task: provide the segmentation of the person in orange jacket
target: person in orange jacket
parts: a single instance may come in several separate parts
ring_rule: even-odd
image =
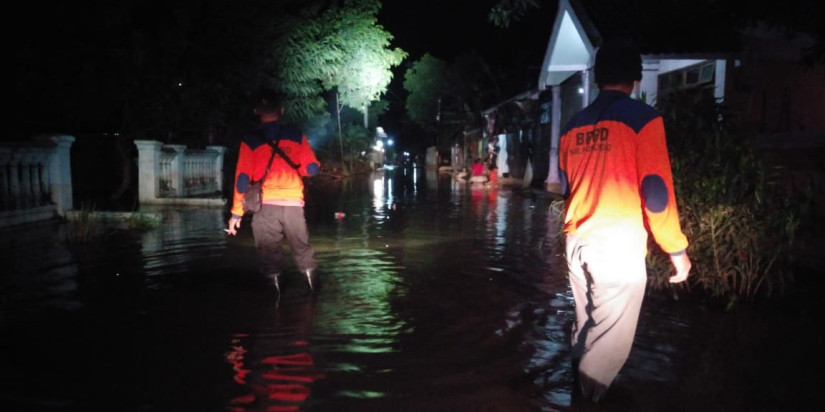
[[[245,134],[241,141],[235,175],[234,193],[227,233],[234,236],[240,227],[243,214],[243,197],[251,181],[257,181],[266,174],[262,187],[262,209],[253,215],[251,226],[260,264],[260,270],[280,292],[279,280],[282,270],[282,255],[281,242],[286,237],[296,265],[306,279],[311,290],[317,287],[317,265],[311,245],[304,213],[304,190],[303,177],[319,174],[320,165],[305,135],[298,129],[285,125],[280,121],[284,110],[283,97],[271,91],[264,91],[259,94],[253,112],[260,118],[260,125],[252,131]],[[273,144],[281,150],[273,157]],[[271,157],[271,164],[266,172]]]
[[[560,139],[559,162],[562,192],[565,199],[564,227],[569,279],[575,302],[575,319],[571,341],[578,394],[591,401],[600,401],[628,358],[632,346],[647,280],[645,260],[649,233],[664,252],[668,253],[676,273],[668,281],[678,283],[687,279],[691,266],[687,253],[688,241],[680,227],[662,116],[653,107],[630,97],[642,75],[641,55],[636,45],[627,39],[617,38],[605,42],[597,52],[594,71],[599,93],[594,101],[571,118]]]

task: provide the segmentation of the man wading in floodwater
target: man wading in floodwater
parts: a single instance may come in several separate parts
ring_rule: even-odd
[[[255,245],[259,257],[261,273],[269,279],[279,293],[282,271],[282,255],[281,242],[285,238],[290,246],[296,265],[306,280],[310,290],[316,289],[318,285],[314,252],[308,240],[309,236],[304,213],[304,185],[301,177],[316,175],[320,169],[320,164],[305,136],[300,130],[284,125],[280,120],[284,110],[282,96],[265,90],[258,97],[255,103],[254,112],[260,119],[260,126],[244,136],[241,142],[236,170],[233,202],[227,231],[228,235],[235,235],[244,215],[243,198],[252,181],[256,181],[265,176],[262,187],[262,208],[253,215],[252,228]]]
[[[632,346],[647,279],[645,263],[647,248],[648,230],[657,244],[669,255],[676,272],[669,280],[676,284],[687,279],[691,266],[686,250],[689,242],[680,228],[662,117],[651,106],[629,97],[642,75],[641,56],[636,46],[627,40],[609,40],[598,50],[595,63],[595,80],[601,92],[593,103],[575,115],[567,125],[560,141],[559,164],[566,209],[564,227],[570,284],[574,296],[576,319],[572,336],[574,367],[582,397],[595,402],[601,399],[627,359]]]

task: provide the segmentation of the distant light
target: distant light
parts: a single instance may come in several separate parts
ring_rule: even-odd
[[[182,82],[178,82],[177,86],[180,87],[184,86],[183,85],[183,84]]]
[[[388,139],[387,144],[388,146],[392,146],[393,144],[394,143],[392,139]]]
[[[583,94],[584,92],[584,90],[581,86],[579,89],[578,87],[578,92],[579,94]]]

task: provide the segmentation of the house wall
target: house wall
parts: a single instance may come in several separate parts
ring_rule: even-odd
[[[549,88],[541,92],[538,96],[537,127],[532,139],[533,151],[533,155],[531,160],[532,170],[532,179],[531,186],[540,187],[547,178],[549,170],[549,159],[551,152],[552,126],[551,122],[552,116],[552,90]]]
[[[659,88],[659,76],[668,73],[686,68],[691,66],[700,64],[710,60],[686,59],[665,59],[663,60],[649,60],[643,62],[643,66],[642,79],[638,88],[635,92],[637,98],[644,96],[645,102],[654,106],[657,104],[660,93]],[[715,60],[713,95],[716,98],[721,100],[725,98],[727,78],[727,62],[724,60]]]
[[[812,40],[801,36],[789,37],[782,33],[770,29],[758,27],[744,34],[745,45],[741,58],[729,70],[731,76],[727,89],[727,106],[732,110],[733,118],[738,127],[761,133],[825,132],[825,68],[821,65],[811,69],[807,69],[801,65],[803,50],[812,46]]]
[[[703,62],[705,60],[691,59],[685,59],[681,60],[660,60],[658,63],[658,67],[659,73],[666,73],[672,71],[677,70],[696,64]]]
[[[566,125],[573,116],[586,106],[584,99],[583,90],[582,76],[578,74],[567,78],[561,85],[561,119],[560,121],[561,129],[562,134]],[[591,98],[588,102],[599,92],[594,86],[589,89],[591,93]]]
[[[741,65],[732,70],[732,77],[726,100],[727,106],[731,110],[732,120],[740,128],[761,133],[825,131],[825,76],[822,71],[806,70],[795,63],[776,61],[743,61]]]
[[[726,104],[730,120],[737,128],[751,133],[755,136],[757,153],[770,165],[777,168],[782,186],[790,196],[796,193],[810,194],[813,198],[814,221],[823,222],[825,215],[825,137],[825,67],[804,68],[801,63],[801,51],[808,44],[802,36],[790,39],[780,34],[768,31],[757,31],[746,36],[746,47],[740,61],[729,65],[730,78],[728,82]],[[820,222],[818,230],[825,230]]]

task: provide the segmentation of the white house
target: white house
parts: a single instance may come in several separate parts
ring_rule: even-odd
[[[606,36],[596,26],[592,12],[599,11],[612,14],[615,20],[635,11],[624,9],[621,14],[614,9],[608,10],[606,2],[597,3],[578,0],[559,0],[559,6],[545,54],[538,82],[538,92],[550,91],[551,98],[549,122],[550,126],[551,148],[548,175],[546,181],[549,189],[559,182],[558,169],[558,144],[562,125],[578,110],[588,105],[598,93],[592,80],[595,57],[598,47]],[[643,77],[634,95],[652,104],[671,91],[679,89],[692,89],[699,93],[712,94],[718,101],[725,98],[728,62],[736,56],[732,53],[709,50],[698,52],[675,47],[674,51],[654,53],[642,43]],[[643,33],[621,29],[620,34],[636,37]],[[625,23],[633,25],[633,20]]]

